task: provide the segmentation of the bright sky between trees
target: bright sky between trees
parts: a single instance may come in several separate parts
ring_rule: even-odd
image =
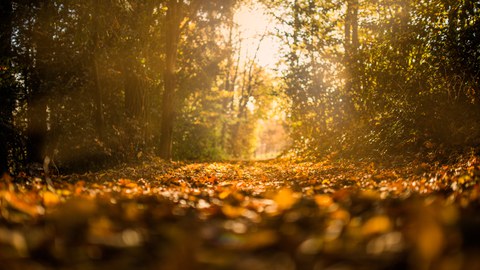
[[[249,59],[253,57],[260,43],[257,55],[257,63],[262,66],[269,69],[274,69],[281,56],[280,53],[280,45],[277,38],[272,35],[278,26],[273,18],[267,14],[265,9],[260,3],[253,3],[250,5],[245,5],[239,8],[235,16],[235,22],[238,23],[240,35],[243,41],[242,44],[242,55]]]

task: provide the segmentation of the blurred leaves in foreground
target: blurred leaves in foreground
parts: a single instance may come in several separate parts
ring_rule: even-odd
[[[20,175],[0,180],[0,261],[5,269],[147,269],[445,269],[478,269],[480,262],[479,200],[480,160],[474,156],[449,165],[413,163],[404,166],[383,168],[380,164],[345,161],[327,161],[315,163],[301,163],[284,160],[263,162],[211,163],[167,163],[157,160],[134,167],[125,166],[95,173],[64,175],[53,179],[55,189],[48,189],[41,176]]]

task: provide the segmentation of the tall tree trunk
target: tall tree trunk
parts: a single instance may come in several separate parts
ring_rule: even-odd
[[[102,141],[105,135],[105,124],[103,106],[103,96],[102,89],[100,84],[98,59],[99,57],[99,35],[98,31],[99,25],[99,10],[100,6],[99,1],[101,0],[94,0],[93,7],[94,7],[93,14],[93,27],[91,35],[92,40],[91,47],[91,63],[93,83],[93,93],[95,108],[95,125],[97,134]]]
[[[47,132],[47,98],[45,90],[45,87],[42,82],[44,80],[40,74],[41,73],[32,78],[32,91],[28,99],[28,127],[27,131],[28,137],[27,145],[28,159],[29,163],[42,163],[44,158],[46,142]]]
[[[168,160],[172,158],[172,152],[173,132],[175,117],[175,97],[177,85],[177,61],[178,45],[180,34],[180,25],[183,18],[182,14],[183,4],[184,6],[183,0],[169,0],[167,3],[166,26],[166,38],[165,42],[166,52],[166,60],[164,74],[164,88],[162,104],[162,113],[161,134],[159,150],[159,154],[161,158]]]
[[[358,26],[358,18],[359,4],[359,0],[353,0],[352,3],[351,17],[352,37],[351,44],[352,42],[352,48],[353,52],[357,52],[359,45]]]
[[[355,63],[355,59],[356,53],[358,49],[359,44],[358,35],[358,12],[359,4],[358,0],[347,0],[347,6],[345,20],[345,31],[344,42],[345,58],[344,58],[346,78],[345,85],[346,102],[345,103],[345,110],[349,119],[356,114],[356,111],[354,103],[354,96],[359,88],[358,86],[359,80],[354,76],[358,76],[355,74],[357,64]]]
[[[30,93],[28,97],[28,123],[27,134],[28,138],[27,145],[28,160],[31,164],[33,162],[42,163],[44,155],[47,135],[47,102],[49,75],[49,66],[50,59],[48,50],[52,48],[52,33],[51,18],[52,8],[49,1],[42,1],[38,3],[38,14],[36,23],[34,27],[34,40],[36,48],[35,62],[34,71],[30,83]]]
[[[104,140],[104,130],[105,124],[103,106],[103,95],[102,90],[100,85],[99,74],[98,60],[96,59],[97,55],[94,52],[93,59],[92,67],[93,77],[93,90],[94,94],[95,114],[95,122],[97,133],[100,139]]]
[[[292,56],[292,60],[295,67],[298,67],[299,61],[298,48],[299,50],[299,34],[301,27],[300,8],[298,0],[294,0],[293,13],[294,20],[293,39],[293,50],[294,52]]]
[[[136,66],[135,65],[133,51],[125,61],[123,67],[124,88],[125,94],[124,98],[125,114],[130,121],[128,122],[131,133],[129,136],[129,146],[131,151],[137,151],[145,145],[146,138],[146,131],[145,96],[145,91],[141,80],[135,70]]]
[[[12,53],[11,47],[12,25],[12,17],[13,12],[12,7],[12,1],[8,0],[0,1],[0,178],[8,169],[8,145],[12,138],[9,128],[12,123],[12,119],[13,101],[14,97],[13,92],[13,77],[11,71],[11,62],[10,64]]]
[[[125,96],[124,103],[126,116],[132,119],[140,120],[144,117],[145,111],[145,92],[143,88],[139,77],[135,71],[135,61],[129,59],[125,61],[123,69],[124,86]]]

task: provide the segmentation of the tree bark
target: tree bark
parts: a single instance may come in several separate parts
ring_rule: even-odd
[[[184,6],[183,0],[169,0],[167,3],[166,26],[166,38],[165,42],[166,54],[166,60],[164,74],[164,88],[162,104],[162,113],[161,134],[159,150],[159,156],[164,159],[169,160],[172,158],[172,152],[173,132],[175,117],[175,97],[177,85],[177,63],[178,45],[180,34],[180,25],[183,18],[182,14],[183,4]]]
[[[356,77],[355,70],[357,65],[355,62],[355,55],[358,49],[359,44],[358,31],[358,12],[359,4],[358,0],[348,0],[347,5],[345,21],[344,46],[345,54],[344,62],[345,64],[345,92],[346,96],[345,107],[345,112],[350,116],[354,116],[356,113],[354,97],[358,88],[359,81]]]
[[[45,152],[46,139],[47,135],[47,106],[45,90],[41,82],[43,79],[38,75],[32,81],[33,84],[38,84],[38,88],[34,86],[28,100],[28,138],[27,145],[28,159],[29,163],[42,163]]]
[[[358,14],[359,4],[359,0],[353,0],[352,3],[351,17],[352,37],[352,49],[354,52],[358,49],[359,45],[358,26]]]
[[[125,61],[123,72],[125,97],[124,102],[126,116],[130,118],[139,120],[143,118],[145,113],[145,92],[143,88],[139,77],[135,71],[135,61],[129,59]]]
[[[49,75],[49,60],[48,51],[52,46],[52,29],[50,21],[51,15],[51,6],[48,1],[43,1],[38,3],[38,13],[36,25],[34,27],[34,39],[36,50],[34,70],[30,83],[30,93],[28,97],[28,126],[27,131],[28,139],[27,144],[28,162],[42,163],[45,152],[46,139],[47,135],[47,98]]]
[[[345,21],[345,28],[344,39],[345,37],[344,45],[346,60],[351,61],[354,53],[355,53],[359,46],[358,25],[358,14],[359,4],[358,0],[348,0],[347,5]]]
[[[124,98],[125,114],[130,121],[127,122],[130,130],[129,139],[129,146],[131,150],[136,151],[145,146],[146,138],[146,130],[147,124],[145,123],[146,119],[145,100],[146,97],[144,88],[141,80],[136,72],[135,58],[132,51],[124,62],[123,68],[124,88],[125,94]]]
[[[11,66],[10,62],[12,54],[11,46],[12,26],[12,16],[13,18],[12,2],[8,0],[0,1],[0,178],[6,172],[8,171],[8,144],[12,138],[9,131],[9,126],[11,126],[12,120],[13,92],[11,83],[13,78],[10,70]]]
[[[93,21],[93,27],[91,36],[92,40],[91,47],[92,45],[91,54],[91,63],[93,83],[93,93],[95,108],[95,125],[97,134],[102,141],[105,135],[105,124],[103,106],[103,96],[102,89],[100,84],[99,71],[99,66],[98,61],[99,55],[98,50],[99,52],[99,35],[98,31],[99,23],[99,19],[98,17],[100,5],[99,4],[99,0],[94,0]]]

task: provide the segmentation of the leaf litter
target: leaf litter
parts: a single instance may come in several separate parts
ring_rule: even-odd
[[[448,165],[413,163],[403,166],[384,168],[377,164],[347,161],[327,161],[315,163],[280,160],[261,162],[197,163],[150,161],[134,167],[125,166],[101,172],[58,176],[52,178],[54,189],[49,189],[41,176],[28,176],[24,174],[0,181],[0,263],[6,269],[176,269],[472,269],[480,267],[480,186],[480,161],[476,156]]]

